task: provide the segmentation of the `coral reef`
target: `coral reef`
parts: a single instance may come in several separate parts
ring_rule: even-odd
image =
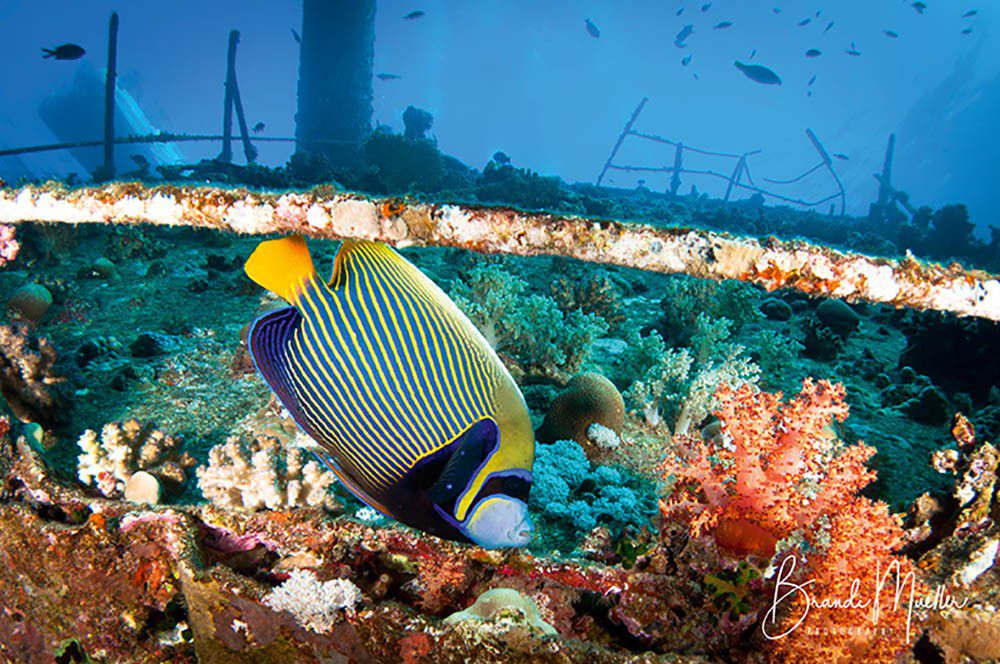
[[[630,475],[627,471],[609,466],[592,466],[581,446],[572,440],[563,440],[537,446],[533,472],[534,477],[529,506],[539,514],[535,524],[539,532],[537,540],[542,547],[571,550],[579,543],[582,537],[600,525],[610,530],[613,537],[619,537],[627,529],[639,530],[649,523],[655,509],[655,498],[652,486]]]
[[[627,400],[643,417],[647,425],[654,427],[665,426],[675,433],[686,433],[692,426],[697,427],[708,417],[715,401],[716,389],[725,382],[732,385],[755,384],[759,378],[759,369],[746,355],[743,346],[727,342],[731,332],[731,323],[725,318],[714,320],[700,313],[696,323],[696,331],[691,339],[692,348],[668,349],[632,384],[625,394]],[[644,344],[647,351],[661,346],[660,341]]]
[[[450,296],[479,329],[501,357],[511,361],[508,365],[519,379],[527,381],[546,379],[564,382],[580,369],[589,352],[592,341],[608,331],[607,323],[597,316],[577,310],[564,313],[552,298],[539,295],[526,295],[527,283],[497,265],[481,265],[470,270],[466,281],[454,283]]]
[[[155,477],[164,488],[174,493],[181,491],[191,469],[196,463],[193,457],[183,450],[183,439],[161,432],[151,423],[143,424],[134,419],[121,422],[112,422],[105,425],[99,434],[92,430],[86,430],[78,440],[78,447],[84,452],[78,456],[78,477],[81,482],[95,486],[105,497],[120,497],[126,493],[134,475],[140,471]]]
[[[563,439],[572,439],[582,446],[591,460],[599,461],[604,458],[606,450],[591,438],[590,428],[596,423],[614,434],[620,434],[625,419],[625,407],[622,395],[611,381],[602,375],[592,372],[586,372],[573,377],[562,392],[554,399],[546,414],[542,424],[536,432],[536,439],[543,443],[551,443]]]
[[[40,322],[50,308],[53,302],[53,297],[50,291],[43,285],[35,283],[28,283],[13,292],[7,302],[8,309],[19,318],[35,323]]]
[[[520,620],[543,634],[555,635],[557,630],[543,620],[538,607],[532,600],[516,590],[505,588],[495,588],[482,593],[469,608],[451,615],[444,619],[443,624],[449,625],[468,621],[482,623],[494,623],[506,619]]]
[[[316,633],[328,633],[339,620],[343,610],[352,610],[362,600],[361,591],[350,580],[338,579],[320,582],[313,570],[291,570],[287,580],[262,599],[263,603],[276,611],[286,611],[292,614],[298,623]]]
[[[20,246],[16,238],[14,227],[8,224],[0,224],[0,268],[8,263],[12,262],[16,259]]]
[[[863,465],[875,450],[861,444],[845,448],[830,428],[834,419],[841,421],[848,415],[842,386],[806,379],[801,394],[788,403],[781,402],[781,395],[759,392],[751,384],[735,389],[723,384],[716,394],[716,414],[723,424],[719,438],[705,441],[700,434],[684,436],[675,446],[675,455],[666,459],[661,466],[664,477],[674,480],[672,495],[661,507],[667,521],[690,521],[691,532],[697,536],[712,534],[721,547],[740,555],[750,553],[768,557],[774,553],[776,542],[803,528],[809,541],[817,540],[817,520],[846,504],[875,477]]]
[[[209,465],[197,468],[199,489],[206,498],[218,507],[249,510],[290,508],[299,506],[322,507],[332,511],[339,509],[340,505],[329,489],[337,480],[332,472],[321,467],[316,460],[304,461],[305,451],[298,447],[283,446],[276,438],[259,435],[248,441],[235,436],[209,450]]]
[[[69,424],[74,403],[75,384],[69,367],[63,362],[59,352],[46,338],[37,336],[22,324],[0,325],[0,390],[12,410],[20,420],[40,423],[45,429]]]
[[[625,320],[625,313],[620,290],[606,274],[594,274],[573,279],[561,278],[550,285],[551,294],[562,311],[569,312],[579,309],[585,313],[599,316],[609,325],[609,329],[616,330]]]

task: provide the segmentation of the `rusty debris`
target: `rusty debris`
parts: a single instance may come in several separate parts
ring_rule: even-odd
[[[138,183],[111,183],[103,186],[69,189],[57,183],[0,190],[0,222],[136,223],[207,228],[249,234],[298,232],[315,238],[358,238],[378,240],[399,246],[418,245],[452,246],[487,253],[503,253],[523,256],[550,255],[666,273],[681,273],[717,280],[736,279],[760,285],[768,289],[789,288],[814,295],[933,310],[1000,321],[1000,281],[997,275],[961,267],[926,263],[909,256],[902,259],[879,258],[843,252],[802,241],[745,238],[694,228],[669,228],[492,207],[372,198],[324,186],[306,192],[266,193],[243,189],[168,185],[151,187]]]

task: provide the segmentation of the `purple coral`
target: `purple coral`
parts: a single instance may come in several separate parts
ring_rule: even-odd
[[[14,226],[5,224],[0,224],[0,268],[7,263],[13,261],[16,257],[21,246],[15,238],[15,231]]]

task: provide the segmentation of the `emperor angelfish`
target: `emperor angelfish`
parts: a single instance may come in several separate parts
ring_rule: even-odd
[[[322,458],[349,490],[369,506],[402,523],[443,538],[475,543],[485,548],[523,546],[530,540],[532,527],[526,511],[534,453],[534,435],[524,399],[507,369],[476,327],[431,280],[389,246],[369,241],[344,241],[335,257],[332,278],[326,283],[317,274],[303,237],[295,235],[261,243],[244,265],[249,277],[293,305],[261,316],[251,328],[247,343],[258,370],[300,427],[323,448]]]

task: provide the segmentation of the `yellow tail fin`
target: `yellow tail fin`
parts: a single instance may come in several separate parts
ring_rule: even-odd
[[[316,272],[304,238],[300,235],[295,234],[284,238],[262,242],[246,261],[244,268],[248,276],[259,285],[277,294],[289,302],[294,304],[296,288],[301,288],[302,279],[312,277]]]

